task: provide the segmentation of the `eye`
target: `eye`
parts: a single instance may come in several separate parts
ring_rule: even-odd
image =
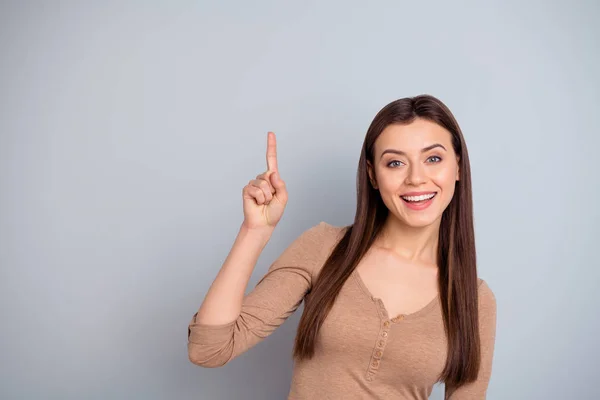
[[[441,157],[437,156],[432,156],[428,158],[428,160],[433,159],[438,159],[438,161],[434,161],[434,163],[438,163],[442,160]]]
[[[394,163],[401,163],[401,161],[395,160],[392,161],[387,164],[388,167],[394,167],[397,165]]]

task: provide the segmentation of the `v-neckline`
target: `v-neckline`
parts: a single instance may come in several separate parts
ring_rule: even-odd
[[[366,285],[357,269],[355,268],[352,273],[358,285],[367,296],[374,302],[379,305],[379,306],[384,318],[387,320],[391,320],[395,323],[400,317],[400,320],[404,320],[416,318],[428,312],[436,306],[439,302],[439,292],[430,302],[420,309],[414,312],[407,314],[400,314],[391,318],[389,314],[382,299],[374,296],[373,295]]]

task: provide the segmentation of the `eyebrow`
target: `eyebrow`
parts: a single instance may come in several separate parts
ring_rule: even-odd
[[[405,156],[408,155],[404,152],[400,150],[392,149],[385,149],[387,150],[383,151],[380,157],[381,158],[386,154],[391,153]],[[422,149],[420,153],[424,153],[434,148],[440,147],[446,151],[447,151],[445,147],[439,143],[435,143]]]

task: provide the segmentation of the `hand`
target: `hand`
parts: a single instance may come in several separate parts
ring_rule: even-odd
[[[250,229],[270,228],[274,228],[280,220],[283,214],[288,198],[285,182],[279,176],[277,163],[276,138],[274,132],[269,132],[267,140],[267,152],[266,156],[267,164],[267,171],[257,176],[256,179],[250,181],[243,189],[243,198],[244,220],[243,225]]]

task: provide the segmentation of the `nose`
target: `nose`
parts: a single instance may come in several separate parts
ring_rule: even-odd
[[[426,176],[424,171],[423,166],[418,163],[410,165],[408,173],[406,177],[405,183],[409,185],[417,186],[421,184],[426,182]]]

